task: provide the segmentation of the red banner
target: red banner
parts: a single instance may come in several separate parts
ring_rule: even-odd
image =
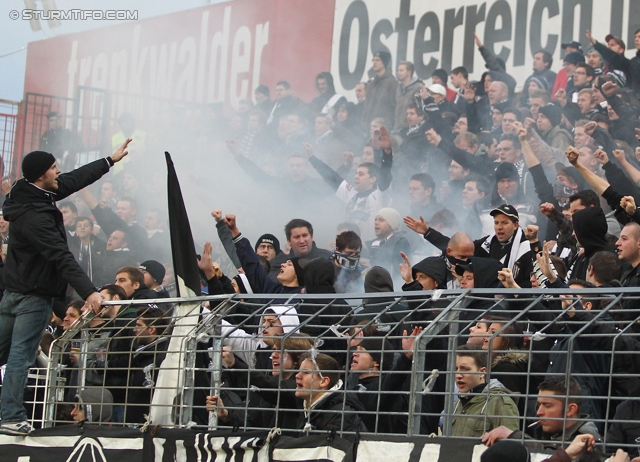
[[[316,95],[313,82],[316,74],[330,69],[334,8],[335,0],[237,0],[144,20],[127,22],[112,26],[31,43],[28,48],[25,91],[59,96],[74,97],[76,86],[83,85],[131,94],[198,103],[224,102],[235,108],[240,100],[252,99],[254,88],[263,83],[273,89],[277,80],[288,80],[297,94],[307,101]]]

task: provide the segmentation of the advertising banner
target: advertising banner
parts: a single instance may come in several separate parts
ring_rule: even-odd
[[[554,59],[553,70],[560,70],[564,53],[560,45],[573,40],[580,41],[586,47],[585,31],[589,28],[595,38],[602,42],[609,33],[622,38],[627,43],[627,57],[635,56],[634,33],[640,26],[640,0],[491,0],[487,1],[447,0],[422,1],[418,0],[337,0],[333,31],[332,68],[337,91],[350,95],[358,82],[369,80],[373,53],[381,50],[391,52],[393,72],[400,61],[410,61],[414,63],[418,77],[427,80],[435,69],[442,68],[449,72],[457,66],[465,66],[473,80],[478,80],[486,69],[475,41],[474,33],[478,35],[482,44],[505,61],[507,70],[521,85],[532,71],[532,56],[536,51],[545,50],[551,53]]]
[[[311,2],[303,0],[237,0],[143,20],[123,22],[116,25],[29,43],[24,91],[74,98],[77,85],[86,86],[130,94],[194,103],[224,102],[234,109],[240,100],[252,98],[254,89],[260,84],[267,84],[272,90],[278,80],[287,80],[305,101],[316,96],[312,81],[317,73],[328,70],[330,63],[334,0],[318,0]]]

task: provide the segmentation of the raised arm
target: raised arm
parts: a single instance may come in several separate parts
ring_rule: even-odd
[[[219,238],[228,256],[236,269],[242,268],[242,266],[236,252],[236,248],[233,242],[233,237],[227,225],[223,220],[222,211],[218,209],[211,212],[211,213],[216,222],[216,227]]]
[[[526,166],[530,169],[535,166],[540,164],[539,160],[536,156],[528,141],[528,131],[520,122],[516,122],[517,131],[522,147],[523,156],[525,161]]]
[[[278,293],[282,292],[283,285],[272,280],[261,265],[258,257],[247,238],[243,237],[236,225],[236,216],[227,214],[223,220],[229,228],[233,237],[233,241],[236,247],[236,252],[248,281],[252,288],[254,293]]]
[[[318,172],[327,184],[335,190],[337,191],[340,186],[345,180],[341,176],[313,154],[313,148],[311,144],[307,143],[303,143],[305,152],[311,164]]]
[[[616,150],[612,153],[618,162],[624,169],[627,173],[634,184],[638,185],[640,181],[640,171],[634,166],[630,163],[624,154],[624,150]],[[618,153],[622,153],[621,155]]]
[[[444,252],[446,249],[450,238],[435,230],[430,228],[422,216],[418,219],[408,216],[403,219],[406,226],[415,232],[422,235],[426,240],[436,247]]]
[[[107,158],[99,159],[70,172],[59,175],[58,180],[58,189],[56,193],[56,201],[59,201],[95,182],[108,172],[111,166],[118,162],[128,154],[128,146],[131,141],[130,137]]]
[[[566,150],[566,156],[570,164],[574,166],[599,195],[603,195],[604,191],[611,185],[606,180],[602,179],[579,162],[579,151],[575,147],[571,146]],[[601,155],[598,149],[596,157]]]

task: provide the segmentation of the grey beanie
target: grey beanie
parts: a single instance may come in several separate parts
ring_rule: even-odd
[[[105,388],[88,388],[81,391],[77,396],[78,402],[81,406],[84,413],[84,419],[88,422],[110,422],[112,414],[113,400],[111,392]]]

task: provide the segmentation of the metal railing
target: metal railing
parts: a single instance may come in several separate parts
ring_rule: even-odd
[[[640,382],[640,339],[635,332],[640,309],[625,309],[622,322],[620,303],[640,299],[640,289],[604,289],[512,290],[467,290],[379,294],[353,294],[330,298],[326,295],[242,295],[153,300],[167,311],[167,331],[158,337],[134,329],[136,316],[102,320],[98,317],[84,316],[53,343],[48,360],[47,381],[41,425],[47,428],[64,422],[59,409],[76,405],[76,397],[86,391],[108,389],[114,400],[112,416],[119,405],[125,419],[108,418],[112,425],[143,425],[149,415],[151,424],[202,429],[239,428],[246,431],[279,426],[292,433],[316,430],[308,425],[314,415],[338,415],[338,432],[357,418],[367,423],[367,433],[384,434],[461,436],[460,428],[476,428],[480,435],[504,422],[520,438],[559,443],[571,440],[572,424],[590,422],[606,440],[613,425],[626,422],[614,417],[616,407],[624,400],[638,401],[640,390],[629,389],[631,383]],[[307,333],[311,356],[324,352],[339,359],[337,371],[344,385],[328,396],[339,397],[340,406],[304,413],[301,386],[292,381],[300,364],[282,365],[277,379],[267,357],[271,354],[298,356],[302,352],[285,350],[286,340],[299,337]],[[485,377],[485,382],[498,378],[512,385],[498,391],[482,385],[461,396],[455,387],[463,382],[456,373],[457,352],[466,343],[482,343],[487,361],[486,371],[466,371],[467,377]],[[578,397],[569,391],[554,394],[566,410],[571,402],[580,401],[580,410],[591,415],[536,415],[539,383],[556,376],[577,380],[583,390]],[[357,351],[360,334],[385,338],[380,351],[366,350],[380,357],[380,370],[350,371],[351,359]],[[489,402],[497,397],[510,405],[508,416],[489,410],[476,415],[465,412],[464,405],[475,398]],[[282,333],[273,336],[259,327],[266,309],[280,314],[285,306],[289,312],[278,318],[285,326]],[[224,401],[223,419],[205,399],[215,395]],[[559,431],[539,432],[555,422],[560,422]],[[236,363],[228,368],[227,351],[230,347]],[[478,333],[474,327],[479,323],[492,330]],[[599,305],[597,310],[583,311],[581,301],[588,307]],[[134,301],[132,306],[146,306],[147,301]],[[353,405],[353,401],[365,402],[365,409]],[[421,327],[412,338],[409,334],[415,326]],[[279,348],[269,349],[275,338]],[[502,349],[507,339],[512,347]],[[289,317],[295,311],[297,322]]]
[[[17,166],[21,164],[21,153],[20,149],[22,145],[23,126],[24,122],[23,117],[20,115],[9,113],[0,113],[0,159],[2,163],[1,174],[2,178],[9,177],[15,178],[18,170]]]

